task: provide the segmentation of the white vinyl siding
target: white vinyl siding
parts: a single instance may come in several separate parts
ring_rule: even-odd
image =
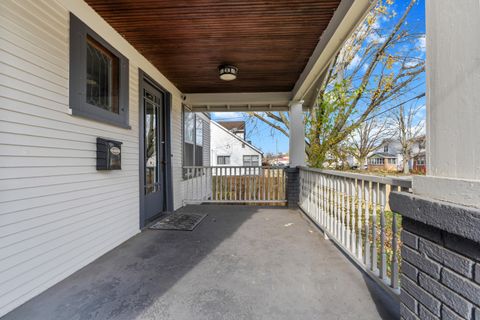
[[[26,1],[3,0],[0,4],[1,33],[0,44],[0,177],[0,317],[68,276],[139,232],[139,184],[138,71],[139,67],[172,93],[172,153],[175,209],[182,204],[180,189],[181,172],[177,169],[181,161],[181,135],[179,131],[181,110],[180,93],[143,57],[97,15],[87,4],[80,1]],[[69,59],[69,12],[68,8],[129,59],[129,123],[131,130],[73,116],[68,105]],[[108,138],[122,142],[122,170],[103,172],[96,171],[96,137]]]

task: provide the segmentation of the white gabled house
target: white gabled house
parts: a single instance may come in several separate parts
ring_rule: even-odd
[[[383,169],[389,171],[399,171],[403,170],[403,157],[402,146],[399,140],[391,138],[391,139],[384,139],[377,149],[368,156],[368,167],[371,169]],[[425,135],[412,139],[410,150],[410,159],[408,160],[408,164],[410,171],[416,167],[414,159],[425,152]]]
[[[212,120],[211,123],[210,137],[211,145],[211,162],[213,166],[249,166],[261,166],[263,155],[262,151],[244,139],[244,133],[239,134],[237,130],[230,130],[226,128],[230,127],[224,123],[220,124]]]

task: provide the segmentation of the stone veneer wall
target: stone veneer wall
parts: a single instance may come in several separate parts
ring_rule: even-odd
[[[300,173],[299,168],[295,167],[285,167],[286,179],[286,194],[287,204],[289,208],[293,208],[298,207],[299,198],[300,190]]]
[[[401,290],[401,319],[457,319],[480,320],[480,210],[424,198],[405,193],[393,192],[390,197],[390,205],[393,211],[402,214],[402,243]]]

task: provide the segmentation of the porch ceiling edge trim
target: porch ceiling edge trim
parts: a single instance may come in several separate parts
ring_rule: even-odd
[[[215,112],[238,112],[261,111],[289,111],[289,103],[291,100],[291,92],[256,92],[254,93],[206,93],[186,94],[185,96],[184,103],[190,107],[192,111]]]
[[[377,1],[375,0],[342,0],[338,8],[335,12],[328,26],[322,35],[304,70],[299,77],[292,91],[292,100],[303,100],[324,72],[344,42],[360,23],[369,11]]]

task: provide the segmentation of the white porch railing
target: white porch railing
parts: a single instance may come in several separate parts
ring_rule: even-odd
[[[226,166],[186,166],[184,169],[184,174],[186,178],[184,186],[184,204],[207,203],[286,203],[285,188],[285,183],[286,179],[284,169],[279,167],[262,167],[258,166],[252,167]]]
[[[399,266],[401,262],[400,249],[400,238],[401,216],[389,210],[388,197],[390,191],[394,190],[410,192],[411,180],[400,178],[381,177],[302,167],[300,171],[300,197],[299,204],[302,210],[321,228],[325,235],[333,241],[354,261],[376,281],[390,292],[397,298],[399,293]]]

